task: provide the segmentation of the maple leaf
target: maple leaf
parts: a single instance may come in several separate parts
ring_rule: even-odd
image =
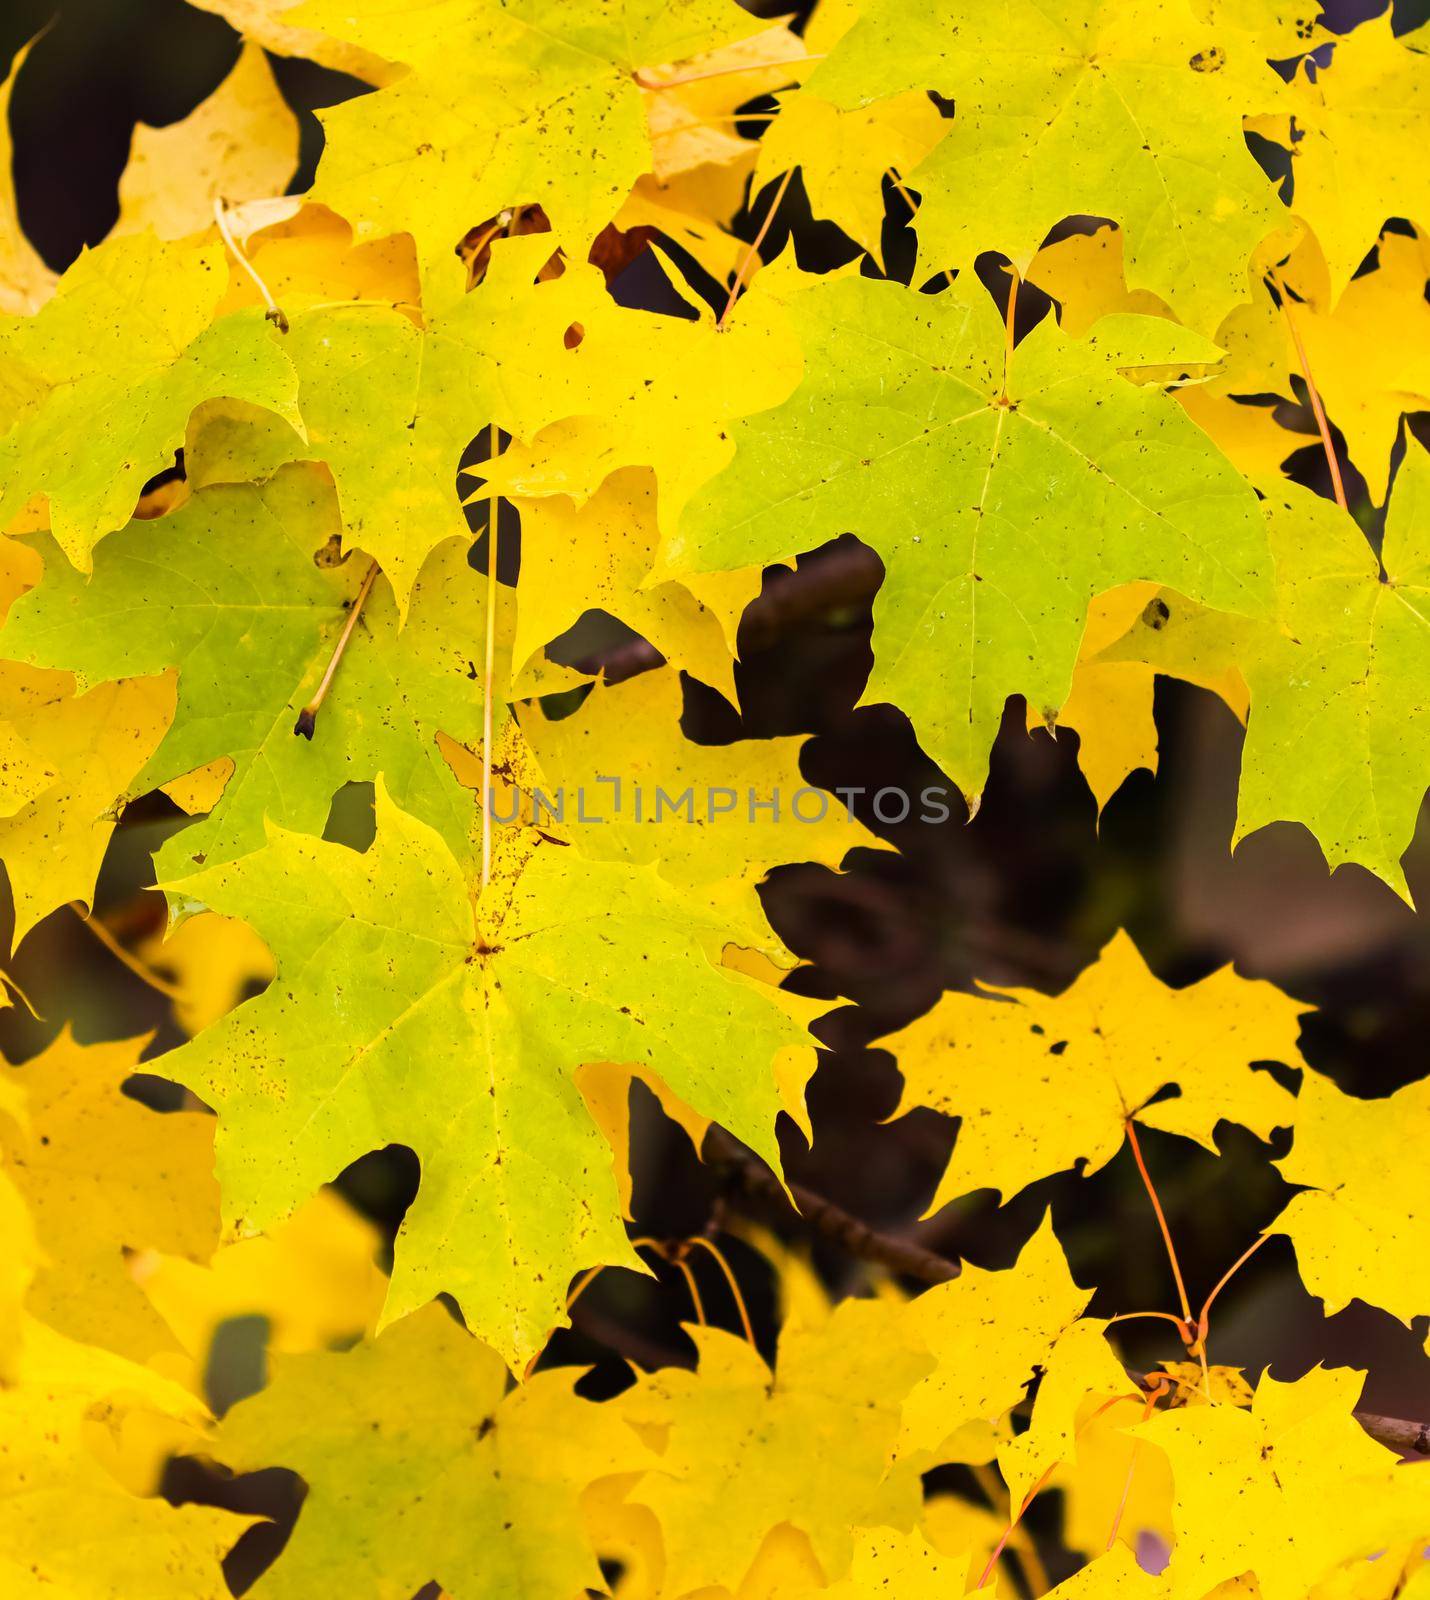
[[[1131,1431],[1165,1452],[1173,1471],[1176,1538],[1166,1577],[1167,1600],[1199,1600],[1221,1582],[1253,1573],[1264,1600],[1302,1600],[1311,1586],[1344,1563],[1422,1530],[1426,1513],[1422,1487],[1389,1450],[1369,1438],[1350,1414],[1364,1376],[1356,1371],[1315,1369],[1293,1384],[1262,1377],[1250,1411],[1221,1403],[1163,1411]]]
[[[906,1083],[898,1114],[923,1104],[962,1118],[955,1152],[930,1205],[930,1212],[975,1188],[991,1187],[1008,1198],[1038,1179],[1084,1162],[1084,1172],[1097,1171],[1120,1150],[1129,1121],[1175,1133],[1215,1150],[1214,1130],[1223,1118],[1242,1124],[1264,1139],[1293,1119],[1294,1099],[1268,1072],[1251,1070],[1254,1062],[1275,1061],[1299,1067],[1299,1019],[1308,1009],[1265,982],[1242,979],[1228,967],[1182,990],[1167,988],[1152,974],[1126,934],[1120,932],[1062,995],[986,988],[983,995],[948,994],[927,1014],[884,1042],[897,1058]],[[1155,1098],[1173,1084],[1181,1091],[1174,1099]]]
[[[723,936],[716,912],[662,884],[653,872],[579,861],[523,829],[504,833],[506,865],[474,904],[458,862],[432,829],[398,809],[379,782],[376,841],[364,855],[271,826],[266,849],[167,886],[171,892],[251,922],[272,948],[279,973],[272,987],[164,1059],[162,1068],[220,1111],[217,1158],[228,1227],[249,1233],[269,1227],[359,1156],[394,1141],[410,1145],[423,1163],[424,1183],[403,1227],[385,1313],[388,1321],[446,1289],[460,1299],[470,1326],[521,1366],[564,1319],[564,1288],[576,1271],[597,1261],[639,1264],[622,1233],[610,1153],[583,1107],[571,1073],[584,1060],[649,1065],[690,1107],[717,1120],[774,1162],[773,1122],[781,1101],[768,1061],[803,1032],[758,985],[714,964]],[[740,1071],[709,1049],[714,1019],[746,1041]],[[352,988],[346,974],[360,970],[369,976]]]
[[[274,329],[256,312],[239,312],[210,325],[209,318],[223,289],[222,246],[165,245],[149,233],[115,239],[80,256],[36,316],[0,327],[0,357],[8,366],[7,433],[0,440],[0,527],[7,526],[36,492],[48,495],[53,536],[71,561],[87,572],[96,541],[128,522],[145,479],[171,463],[191,411],[204,399],[222,395],[267,407],[300,427],[295,405],[297,377]]]
[[[1127,232],[1129,281],[1154,289],[1196,325],[1211,328],[1244,293],[1245,258],[1277,222],[1278,200],[1243,140],[1243,117],[1277,111],[1286,93],[1255,40],[1222,17],[1208,24],[1183,0],[1084,0],[1051,13],[1026,0],[989,5],[874,0],[808,81],[807,92],[848,108],[913,89],[934,89],[958,108],[945,137],[906,179],[923,197],[917,222],[921,268],[967,267],[981,250],[997,249],[1024,268],[1056,222],[1076,213],[1109,217]]]
[[[137,1071],[144,1038],[84,1047],[66,1029],[51,1046],[22,1068],[6,1067],[6,1076],[23,1094],[8,1127],[0,1123],[0,1153],[32,1216],[36,1236],[47,1259],[28,1294],[27,1308],[60,1332],[142,1362],[169,1346],[163,1327],[128,1275],[125,1255],[144,1248],[159,1248],[192,1260],[206,1259],[218,1241],[218,1193],[211,1176],[213,1120],[192,1110],[158,1114],[120,1091],[123,1081]]]
[[[522,502],[520,581],[512,657],[518,668],[512,689],[519,694],[529,689],[525,668],[537,660],[543,646],[557,639],[591,610],[604,610],[644,637],[673,664],[720,691],[732,703],[736,697],[732,659],[719,621],[681,584],[671,580],[646,586],[656,562],[660,537],[655,514],[656,486],[649,469],[626,468],[610,476],[583,505],[562,494]]]
[[[375,1225],[359,1215],[333,1189],[322,1189],[271,1234],[223,1245],[206,1265],[155,1250],[140,1251],[130,1263],[131,1275],[194,1363],[191,1386],[198,1389],[211,1366],[217,1338],[224,1326],[240,1318],[263,1317],[267,1350],[288,1354],[348,1346],[373,1333],[386,1289],[386,1279],[375,1263],[382,1242]]]
[[[1011,1269],[991,1273],[965,1262],[958,1278],[930,1289],[908,1304],[909,1323],[936,1359],[933,1371],[914,1387],[904,1403],[900,1451],[925,1464],[934,1464],[918,1452],[930,1452],[937,1461],[986,1461],[993,1453],[992,1426],[1020,1399],[1028,1382],[1063,1335],[1077,1322],[1093,1293],[1074,1283],[1047,1214]]]
[[[1291,1153],[1276,1163],[1287,1182],[1308,1186],[1293,1198],[1269,1231],[1287,1234],[1295,1246],[1299,1270],[1307,1287],[1326,1302],[1327,1315],[1336,1313],[1355,1298],[1383,1308],[1407,1323],[1430,1310],[1421,1271],[1430,1219],[1422,1193],[1401,1161],[1391,1159],[1430,1114],[1430,1081],[1412,1082],[1386,1098],[1367,1100],[1345,1094],[1319,1073],[1306,1073],[1297,1103],[1296,1134]]]
[[[145,1424],[167,1432],[176,1441],[199,1437],[208,1413],[177,1385],[122,1357],[68,1340],[31,1318],[25,1325],[19,1378],[0,1390],[0,1586],[17,1600],[50,1600],[59,1593],[77,1600],[120,1600],[140,1593],[158,1600],[220,1600],[229,1592],[218,1563],[252,1519],[193,1505],[178,1507],[133,1492],[108,1469],[121,1463],[98,1459],[88,1446],[101,1424],[120,1451],[128,1428]]]
[[[15,191],[10,116],[10,102],[19,73],[28,55],[29,45],[15,52],[8,76],[0,87],[0,315],[31,315],[51,296],[58,278],[28,240],[20,223]]]
[[[1430,259],[1424,239],[1387,231],[1379,238],[1376,269],[1348,283],[1330,315],[1299,306],[1294,313],[1322,402],[1345,437],[1347,453],[1364,476],[1371,499],[1378,504],[1385,500],[1392,456],[1403,414],[1430,408],[1430,307],[1424,298]]]
[[[923,90],[912,90],[865,106],[845,107],[835,105],[817,95],[793,91],[779,97],[779,111],[760,141],[755,184],[762,186],[792,167],[798,166],[813,214],[829,218],[876,259],[880,259],[885,208],[882,187],[886,172],[906,173],[916,166],[946,131],[943,117]],[[829,55],[859,18],[854,0],[821,0],[805,30],[806,49],[816,58]]]
[[[582,1532],[578,1496],[591,1480],[645,1466],[651,1457],[612,1406],[598,1406],[574,1394],[575,1369],[542,1372],[510,1390],[505,1363],[434,1305],[405,1318],[372,1341],[350,1351],[281,1357],[273,1384],[228,1413],[216,1435],[215,1452],[239,1471],[281,1464],[302,1474],[308,1488],[293,1536],[253,1592],[270,1600],[342,1589],[408,1596],[435,1578],[455,1600],[500,1600],[517,1593],[531,1600],[562,1600],[602,1582],[596,1560]]]
[[[321,118],[328,141],[313,195],[356,222],[360,236],[403,229],[416,237],[429,281],[469,228],[516,205],[539,204],[552,221],[556,239],[581,258],[640,176],[652,168],[652,153],[639,72],[703,53],[759,31],[762,24],[727,0],[685,0],[652,8],[645,0],[610,0],[574,9],[563,0],[469,0],[465,4],[404,11],[377,5],[355,8],[346,0],[307,0],[294,18],[412,69],[378,94],[328,110]]]
[[[443,832],[455,849],[468,837],[471,805],[437,747],[438,727],[458,740],[480,738],[483,708],[478,672],[484,580],[466,564],[468,539],[444,541],[416,579],[406,628],[400,629],[392,589],[379,580],[361,611],[361,634],[346,652],[310,739],[294,738],[295,720],[318,686],[363,579],[363,561],[321,566],[313,558],[341,529],[331,486],[309,467],[293,467],[266,485],[205,488],[159,524],[136,522],[100,545],[90,583],[52,556],[46,580],[15,605],[0,640],[21,660],[73,670],[86,684],[179,668],[178,701],[171,728],[134,784],[140,792],[225,757],[234,767],[210,815],[169,842],[160,855],[161,870],[171,874],[202,858],[213,864],[245,853],[262,843],[264,817],[304,831],[321,832],[333,794],[347,781],[369,781],[383,771],[398,802]]]
[[[270,951],[246,923],[202,912],[186,920],[166,938],[158,931],[135,950],[136,957],[170,986],[175,1021],[191,1037],[217,1020],[256,988],[264,985],[274,976]],[[194,809],[210,809],[207,804]]]
[[[135,780],[164,735],[174,711],[175,687],[172,678],[128,679],[77,694],[72,675],[0,661],[0,724],[17,760],[4,815],[0,815],[0,859],[4,862],[15,910],[13,939],[16,944],[48,913],[72,901],[87,904],[118,816]],[[6,556],[34,554],[13,540],[0,541]]]
[[[734,877],[753,884],[779,863],[812,860],[836,867],[853,847],[881,848],[881,842],[820,791],[806,785],[799,771],[800,737],[740,741],[717,746],[697,745],[680,734],[683,697],[677,676],[656,670],[610,687],[597,684],[577,713],[549,722],[534,711],[519,716],[522,730],[548,782],[547,793],[562,787],[582,801],[569,803],[565,820],[575,844],[593,860],[656,863],[670,880],[695,885]],[[626,787],[622,794],[600,775],[619,773]],[[630,728],[642,728],[643,742],[631,747]],[[655,802],[658,790],[672,802],[662,807]],[[637,816],[635,788],[644,796]]]
[[[119,183],[120,218],[115,232],[136,233],[151,227],[161,239],[176,239],[212,228],[216,200],[226,206],[285,193],[298,165],[299,122],[284,100],[262,49],[250,42],[244,46],[234,67],[218,88],[186,117],[165,127],[135,126],[129,157]]]
[[[920,1530],[908,1533],[881,1530],[862,1532],[855,1548],[850,1575],[826,1591],[835,1600],[879,1600],[890,1595],[904,1600],[934,1600],[939,1597],[963,1593],[972,1585],[966,1574],[970,1559],[967,1552],[949,1555],[932,1546]]]
[[[337,72],[346,73],[375,85],[391,81],[399,71],[376,54],[293,21],[291,15],[303,0],[193,0],[198,9],[222,16],[236,31],[274,54],[305,58]]]
[[[1297,137],[1291,143],[1293,193],[1291,206],[1313,229],[1323,249],[1330,272],[1331,299],[1338,299],[1376,242],[1387,219],[1404,218],[1430,228],[1430,182],[1416,153],[1430,95],[1430,75],[1425,28],[1397,39],[1389,12],[1364,22],[1335,41],[1329,66],[1311,71],[1309,58],[1301,62],[1290,88]]]
[[[733,567],[784,559],[849,530],[869,542],[885,560],[886,577],[874,604],[874,668],[864,699],[895,703],[910,717],[924,747],[975,804],[1007,696],[1021,692],[1037,708],[1056,708],[1066,698],[1089,600],[1117,584],[1161,576],[1184,592],[1216,595],[1221,609],[1256,612],[1267,604],[1270,574],[1255,503],[1243,482],[1170,398],[1121,378],[1128,332],[1158,341],[1171,324],[1122,318],[1113,359],[1090,343],[1068,341],[1046,321],[1018,345],[1003,382],[1005,336],[990,299],[977,290],[922,297],[893,284],[851,278],[812,288],[792,300],[791,313],[807,355],[804,381],[784,406],[738,425],[736,461],[693,502],[668,552],[669,569]]]
[[[677,289],[693,317],[664,315],[618,307],[600,291],[594,268],[579,269],[591,286],[581,318],[580,365],[572,369],[579,381],[569,383],[556,419],[533,437],[525,435],[494,460],[477,468],[487,483],[479,495],[503,494],[520,503],[536,497],[562,493],[583,504],[621,467],[649,466],[656,475],[658,518],[663,535],[673,534],[690,496],[731,461],[736,449],[730,421],[784,401],[799,380],[800,352],[785,306],[792,286],[806,281],[796,272],[775,267],[740,302],[740,316],[723,327],[708,305]],[[674,289],[680,275],[656,253]],[[579,273],[570,267],[560,282]]]
[[[1106,1322],[1096,1318],[1081,1318],[1063,1332],[1041,1363],[1043,1369],[1027,1430],[1001,1445],[997,1458],[1013,1508],[1022,1505],[1041,1485],[1048,1470],[1075,1456],[1079,1424],[1086,1412],[1089,1398],[1100,1404],[1136,1389],[1106,1341]]]
[[[1412,438],[1392,490],[1379,562],[1352,518],[1331,503],[1291,483],[1265,484],[1268,529],[1278,570],[1276,617],[1262,624],[1209,612],[1164,594],[1150,619],[1103,652],[1102,659],[1144,660],[1164,671],[1193,678],[1235,665],[1246,679],[1251,701],[1233,844],[1272,821],[1299,821],[1311,831],[1332,869],[1348,861],[1363,865],[1407,900],[1410,893],[1399,861],[1409,846],[1430,774],[1430,679],[1427,675],[1427,614],[1430,610],[1430,457]]]
[[[899,1304],[845,1300],[820,1327],[785,1326],[773,1375],[755,1350],[735,1336],[711,1328],[688,1329],[700,1355],[697,1373],[670,1368],[648,1375],[620,1403],[630,1420],[665,1434],[662,1456],[629,1498],[654,1510],[664,1532],[667,1592],[678,1595],[710,1584],[737,1590],[769,1529],[786,1522],[807,1534],[824,1574],[835,1577],[849,1565],[853,1533],[880,1490],[899,1431],[899,1401],[931,1366]],[[907,1495],[909,1520],[917,1503],[917,1483],[910,1479]],[[709,1472],[711,1459],[724,1463],[720,1474]]]

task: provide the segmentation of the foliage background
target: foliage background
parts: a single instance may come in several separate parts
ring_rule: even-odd
[[[1161,772],[1136,772],[1101,816],[1076,766],[1076,735],[1025,734],[1017,702],[1008,713],[977,818],[891,827],[860,814],[897,852],[857,852],[843,877],[817,867],[779,868],[765,897],[776,931],[807,965],[792,982],[808,994],[858,1000],[820,1025],[825,1051],[809,1094],[817,1141],[786,1140],[786,1172],[878,1226],[911,1229],[947,1160],[951,1131],[926,1111],[882,1127],[899,1094],[889,1057],[865,1043],[927,1010],[940,992],[979,980],[1061,988],[1119,927],[1127,927],[1159,977],[1182,985],[1228,962],[1318,1007],[1303,1034],[1306,1057],[1350,1093],[1381,1096],[1422,1075],[1430,1020],[1430,924],[1355,866],[1330,874],[1309,834],[1283,824],[1259,831],[1231,855],[1241,728],[1217,698],[1163,677],[1156,688]],[[240,41],[223,20],[169,0],[11,0],[0,19],[0,64],[43,29],[12,102],[16,184],[24,229],[56,270],[109,231],[134,122],[165,124],[188,114],[231,70]],[[745,629],[737,678],[743,714],[687,680],[686,732],[701,742],[810,733],[803,771],[817,785],[920,788],[944,781],[892,708],[854,709],[870,664],[868,593],[763,637]],[[1370,1367],[1363,1405],[1392,1415],[1430,1416],[1426,1336],[1361,1303],[1330,1319],[1299,1284],[1288,1240],[1274,1238],[1237,1278],[1218,1311],[1217,1359],[1291,1379],[1320,1361]],[[1091,1180],[1068,1174],[1036,1184],[999,1211],[983,1193],[957,1203],[914,1231],[935,1249],[989,1267],[1006,1267],[1049,1203],[1076,1278],[1095,1260],[1101,1285],[1090,1315],[1162,1302],[1166,1265],[1127,1149]],[[1280,1211],[1290,1193],[1249,1133],[1224,1127],[1223,1160],[1150,1130],[1143,1136],[1192,1286],[1208,1287],[1227,1260],[1227,1239],[1249,1238]],[[82,1042],[155,1029],[154,1054],[181,1041],[165,1001],[104,951],[75,916],[57,912],[24,943],[12,971],[44,1017],[70,1018]],[[607,1272],[588,1293],[575,1329],[556,1335],[546,1360],[596,1365],[583,1389],[597,1396],[623,1381],[613,1349],[680,1359],[687,1306],[677,1275],[664,1268],[660,1284]],[[721,1219],[720,1183],[637,1085],[635,1214],[641,1232],[678,1237]],[[163,923],[148,856],[180,816],[158,793],[129,809],[109,853],[94,909],[127,944]],[[389,1148],[350,1167],[339,1188],[392,1236],[417,1187],[412,1153]],[[322,143],[314,111],[360,91],[358,82],[301,60],[269,57],[284,96],[303,119],[303,156],[293,189],[309,184]],[[797,181],[763,249],[768,259],[793,242],[802,265],[822,270],[855,254],[834,228],[813,222]],[[236,1327],[219,1345],[207,1385],[217,1410],[258,1387],[263,1331]],[[728,1239],[765,1350],[773,1349],[772,1289],[762,1257]],[[0,1015],[0,1046],[13,1061],[35,1054],[59,1029],[14,1009]],[[282,1517],[296,1510],[286,1473],[231,1488],[229,1502]],[[357,785],[336,800],[327,835],[359,844],[370,825],[370,791]],[[612,290],[624,304],[670,310],[649,258],[633,261]],[[1425,813],[1404,870],[1418,903],[1430,904],[1430,828]],[[1324,492],[1325,462],[1308,416],[1309,440],[1288,471]],[[912,240],[895,197],[885,227],[889,261],[912,266]],[[709,1260],[696,1262],[714,1321],[737,1326]],[[1326,25],[1342,32],[1380,9],[1370,0],[1326,5]],[[1128,1330],[1128,1359],[1146,1362],[1174,1353],[1158,1335]],[[618,646],[619,624],[591,618],[575,653]],[[836,1291],[851,1288],[857,1265],[832,1253],[819,1259]],[[1346,482],[1353,510],[1376,539],[1376,517],[1352,468]],[[1049,309],[1031,286],[1019,300],[1020,335]],[[1430,2],[1395,7],[1397,30],[1425,20]],[[142,1097],[176,1092],[152,1082],[134,1086]],[[1430,445],[1430,415],[1409,424]]]

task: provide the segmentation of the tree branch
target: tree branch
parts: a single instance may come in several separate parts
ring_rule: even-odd
[[[831,1201],[798,1184],[789,1185],[796,1214],[813,1229],[842,1247],[851,1255],[883,1265],[894,1272],[933,1285],[957,1279],[962,1265],[903,1238],[882,1231],[856,1218]],[[704,1159],[728,1178],[731,1198],[743,1197],[791,1211],[789,1196],[769,1168],[719,1127],[712,1125],[705,1140]],[[1366,1411],[1355,1411],[1355,1419],[1371,1437],[1402,1455],[1430,1458],[1430,1422],[1391,1417]],[[1134,1380],[1145,1386],[1146,1377],[1132,1372]]]
[[[826,1198],[796,1183],[789,1186],[797,1214],[810,1226],[858,1258],[877,1262],[894,1272],[930,1284],[946,1283],[960,1275],[960,1264],[904,1238],[875,1229]],[[789,1196],[769,1168],[724,1131],[713,1125],[705,1138],[705,1160],[728,1178],[731,1192],[789,1210]]]

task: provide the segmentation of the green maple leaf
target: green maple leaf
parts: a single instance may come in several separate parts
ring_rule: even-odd
[[[1004,330],[990,300],[977,287],[926,297],[890,283],[851,278],[811,288],[791,301],[807,357],[804,381],[784,405],[737,425],[735,461],[691,507],[669,552],[672,568],[730,568],[785,559],[849,530],[882,556],[887,574],[874,605],[874,666],[865,700],[893,702],[909,716],[925,748],[976,804],[1005,700],[1017,693],[1051,717],[1067,696],[1089,600],[1120,583],[1157,576],[1228,611],[1264,610],[1271,589],[1264,531],[1252,490],[1173,401],[1157,389],[1130,384],[1093,338],[1070,341],[1047,319],[1017,346],[1004,384]],[[1128,331],[1142,329],[1145,362],[1175,359],[1153,343],[1181,334],[1169,323],[1126,317],[1110,319],[1118,364],[1129,364]]]
[[[235,769],[209,818],[180,833],[161,853],[161,871],[179,874],[203,859],[214,865],[262,846],[265,817],[305,832],[322,832],[333,794],[346,782],[371,780],[382,771],[395,798],[460,848],[470,826],[473,805],[438,750],[438,728],[460,741],[480,739],[482,722],[480,670],[485,580],[467,565],[468,537],[446,541],[431,555],[416,585],[407,624],[400,631],[391,587],[377,579],[309,741],[294,735],[295,719],[321,679],[368,563],[360,557],[321,567],[313,557],[341,530],[331,485],[311,467],[288,467],[267,486],[217,486],[200,491],[185,506],[158,522],[136,521],[97,548],[93,579],[87,583],[51,549],[44,581],[14,606],[0,648],[20,660],[74,671],[85,685],[179,669],[178,703],[172,726],[134,785],[139,794],[226,756]]]
[[[456,1600],[561,1600],[601,1586],[601,1575],[583,1527],[579,1495],[597,1477],[641,1469],[654,1461],[613,1406],[596,1405],[572,1392],[578,1369],[541,1372],[513,1390],[502,1359],[469,1336],[441,1307],[432,1305],[350,1352],[309,1354],[282,1359],[270,1387],[231,1410],[217,1435],[216,1454],[242,1472],[280,1464],[300,1473],[308,1487],[296,1528],[278,1560],[252,1592],[269,1600],[329,1593],[411,1595],[434,1579]]]
[[[1099,659],[1142,660],[1171,675],[1193,677],[1200,664],[1240,667],[1251,696],[1234,843],[1273,821],[1299,821],[1312,832],[1331,866],[1358,862],[1409,899],[1400,860],[1411,842],[1430,776],[1430,455],[1412,438],[1392,491],[1380,564],[1354,521],[1331,502],[1283,481],[1265,484],[1269,532],[1276,565],[1277,606],[1274,618],[1258,623],[1222,616],[1168,595],[1152,624],[1142,623]]]
[[[94,543],[129,520],[145,480],[172,462],[190,413],[201,401],[219,396],[238,399],[276,411],[297,428],[297,377],[277,334],[258,311],[239,311],[209,323],[226,283],[222,248],[162,244],[146,233],[113,240],[81,256],[63,279],[54,298],[31,319],[9,319],[0,331],[0,413],[10,426],[0,445],[0,526],[7,525],[35,493],[48,494],[53,535],[70,560],[87,572]]]
[[[625,1062],[652,1070],[693,1110],[719,1121],[774,1163],[774,1128],[781,1100],[771,1063],[776,1053],[808,1039],[764,986],[718,966],[726,925],[711,905],[661,882],[654,869],[588,862],[532,831],[499,829],[500,868],[485,891],[474,896],[455,857],[432,829],[396,808],[379,782],[376,841],[365,854],[273,827],[265,850],[167,886],[173,893],[250,922],[273,949],[278,975],[270,989],[165,1058],[161,1070],[189,1086],[218,1111],[217,1162],[228,1226],[248,1233],[270,1227],[358,1157],[393,1142],[411,1146],[422,1162],[422,1186],[402,1228],[385,1315],[391,1320],[445,1290],[459,1298],[469,1325],[519,1367],[565,1319],[565,1292],[572,1274],[596,1261],[639,1265],[622,1230],[612,1158],[572,1078],[582,1062]],[[721,1046],[739,1039],[738,1057]]]
[[[912,89],[931,89],[954,100],[955,114],[944,139],[906,179],[923,196],[917,223],[922,268],[967,267],[981,250],[998,249],[1024,268],[1055,223],[1072,214],[1107,216],[1125,229],[1128,286],[1153,288],[1196,325],[1212,329],[1231,306],[1246,298],[1246,257],[1285,214],[1243,139],[1243,117],[1276,111],[1286,93],[1254,37],[1221,19],[1209,24],[1184,0],[1081,0],[1051,8],[1031,0],[871,0],[859,20],[808,80],[808,92],[849,108]]]
[[[471,0],[457,7],[368,7],[369,16],[354,16],[350,0],[311,0],[296,14],[305,24],[339,36],[413,69],[388,87],[322,115],[328,140],[314,196],[355,221],[361,235],[404,230],[414,234],[425,268],[445,261],[449,284],[459,281],[451,254],[468,229],[514,205],[538,203],[579,260],[641,175],[652,169],[651,147],[637,72],[707,51],[758,31],[762,24],[728,0]]]

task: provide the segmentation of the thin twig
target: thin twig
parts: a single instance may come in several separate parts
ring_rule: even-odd
[[[230,226],[227,215],[227,203],[221,196],[214,199],[214,212],[216,223],[227,248],[257,288],[265,303],[266,309],[265,318],[274,323],[280,333],[287,334],[290,326],[287,317],[272,295],[265,282],[253,266]]]
[[[717,322],[717,328],[723,329],[726,325],[744,284],[747,275],[758,256],[760,248],[769,230],[794,174],[794,167],[785,172],[778,186],[756,235],[739,265],[725,306]]]
[[[799,1216],[820,1233],[841,1245],[849,1254],[878,1263],[893,1272],[930,1284],[948,1282],[960,1275],[961,1265],[911,1241],[878,1231],[829,1200],[797,1184],[790,1184],[788,1194],[766,1165],[748,1152],[723,1130],[712,1126],[705,1139],[705,1158],[725,1172],[738,1190],[753,1198],[788,1208],[791,1195]]]
[[[325,700],[369,594],[380,569],[375,559],[370,564],[352,604],[345,622],[316,692],[299,714],[294,727],[294,734],[311,741],[315,730],[316,718]]]

